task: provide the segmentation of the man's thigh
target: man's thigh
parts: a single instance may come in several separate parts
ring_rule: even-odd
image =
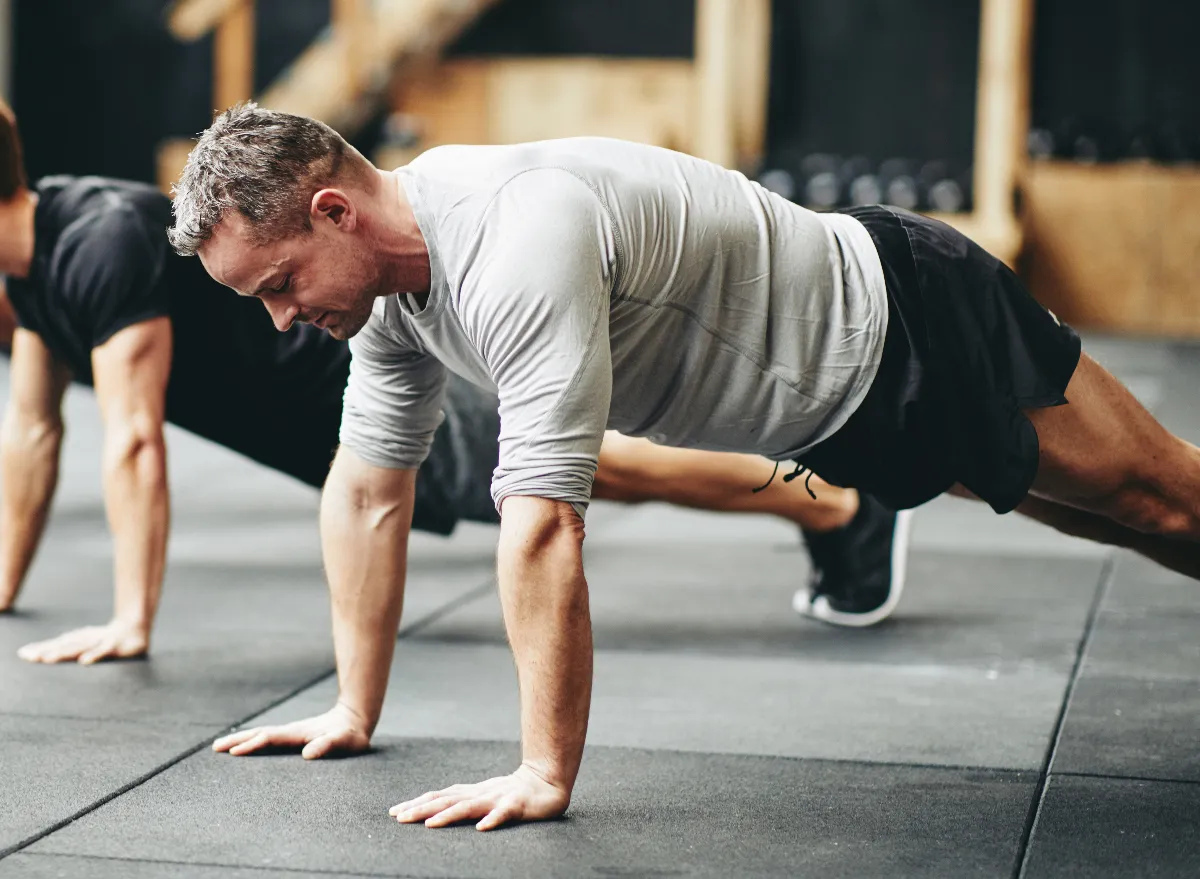
[[[1172,484],[1186,493],[1190,482],[1200,498],[1200,460],[1194,447],[1169,433],[1137,400],[1130,391],[1088,355],[1084,354],[1066,390],[1068,405],[1025,410],[1039,437],[1039,463],[1031,494],[1108,514],[1121,495],[1135,489],[1157,494],[1172,493]]]

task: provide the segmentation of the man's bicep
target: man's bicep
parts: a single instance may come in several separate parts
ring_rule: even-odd
[[[441,410],[446,378],[445,368],[435,358],[392,340],[374,318],[349,342],[352,356],[349,377],[344,395],[340,442],[372,465],[396,469],[415,469],[424,461],[442,417]]]

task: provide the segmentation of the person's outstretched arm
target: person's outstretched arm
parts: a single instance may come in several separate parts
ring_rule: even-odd
[[[522,763],[512,774],[473,784],[432,792],[394,807],[390,813],[403,823],[423,821],[430,827],[442,827],[464,820],[476,820],[478,830],[490,830],[514,821],[531,821],[556,817],[567,810],[582,758],[590,708],[593,662],[591,621],[582,561],[584,522],[569,503],[525,496],[510,496],[503,503],[502,531],[497,554],[498,585],[506,628],[517,668],[521,705]]]
[[[486,362],[500,398],[500,454],[491,489],[502,516],[497,575],[506,628],[516,663],[521,697],[522,762],[512,774],[428,793],[395,806],[391,813],[404,823],[423,821],[432,828],[474,818],[478,830],[489,830],[509,822],[549,819],[566,811],[583,755],[591,691],[592,645],[587,587],[582,568],[583,513],[589,500],[613,389],[608,319],[617,258],[603,207],[592,191],[566,171],[545,169],[523,174],[508,183],[492,202],[493,214],[480,226],[478,254],[462,282],[458,298],[462,326]]]
[[[335,706],[325,714],[284,725],[246,729],[215,741],[213,748],[239,757],[267,747],[300,747],[305,758],[316,759],[332,752],[355,752],[367,749],[383,704],[403,603],[408,537],[411,524],[416,470],[373,467],[343,445],[338,451],[323,490],[320,515],[322,548],[331,594],[334,642],[340,692]]]
[[[71,375],[66,367],[56,361],[39,336],[23,328],[14,331],[10,375],[10,394],[0,433],[0,611],[8,610],[16,600],[42,536],[57,483],[63,426],[60,404]]]
[[[74,630],[50,640],[27,645],[18,652],[27,661],[53,663],[73,660],[87,665],[107,658],[129,658],[145,654],[149,649],[151,631],[161,592],[169,527],[169,501],[164,434],[165,398],[172,357],[172,338],[169,318],[161,317],[127,326],[92,351],[94,385],[104,424],[103,477],[106,511],[114,543],[114,571],[115,602],[113,618],[106,624]]]

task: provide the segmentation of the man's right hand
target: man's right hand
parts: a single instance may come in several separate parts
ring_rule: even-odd
[[[339,702],[334,708],[322,715],[279,726],[258,727],[233,733],[216,740],[213,745],[213,750],[237,756],[247,755],[266,748],[302,748],[301,756],[307,759],[317,759],[332,753],[359,753],[368,749],[370,741],[368,727],[361,715]]]

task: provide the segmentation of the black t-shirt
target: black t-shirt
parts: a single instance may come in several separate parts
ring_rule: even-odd
[[[349,367],[349,347],[308,324],[278,334],[261,302],[241,297],[209,278],[198,258],[174,255],[164,232],[171,222],[170,200],[151,186],[102,177],[46,177],[37,184],[34,257],[28,278],[8,278],[8,292],[20,326],[39,335],[57,359],[70,368],[76,381],[92,383],[91,352],[121,329],[160,316],[170,317],[173,333],[173,358],[166,404],[167,420],[312,484],[321,485],[336,444],[342,398]]]

